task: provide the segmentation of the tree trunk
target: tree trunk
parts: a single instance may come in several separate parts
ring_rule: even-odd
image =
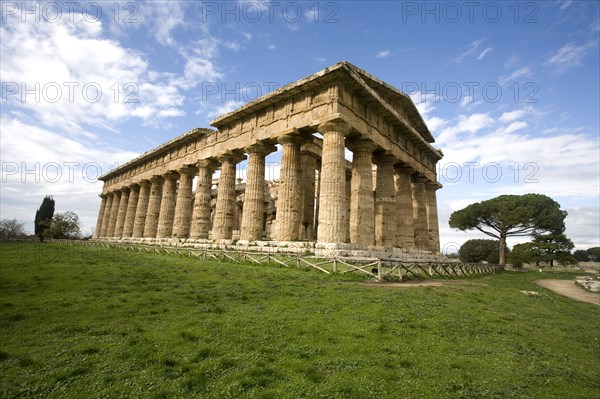
[[[505,264],[505,256],[506,240],[506,236],[503,234],[501,234],[499,240],[499,265],[504,266]]]

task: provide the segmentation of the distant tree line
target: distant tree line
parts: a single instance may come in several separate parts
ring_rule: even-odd
[[[34,225],[34,237],[36,237],[42,242],[45,238],[62,239],[76,239],[81,238],[80,220],[77,214],[71,211],[54,214],[55,206],[55,202],[52,196],[46,196],[35,214]],[[16,219],[2,219],[0,222],[0,240],[10,240],[28,237],[23,224]]]

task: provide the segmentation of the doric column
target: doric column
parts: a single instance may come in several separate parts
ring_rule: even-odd
[[[362,246],[369,246],[374,244],[375,230],[374,202],[373,189],[372,152],[377,148],[376,144],[368,140],[363,139],[349,143],[348,146],[353,153],[350,204],[350,242]]]
[[[122,238],[123,237],[127,238],[132,236],[136,214],[138,201],[139,201],[140,186],[137,184],[133,184],[129,187],[130,191],[127,209],[126,215],[124,223]]]
[[[176,202],[178,173],[171,171],[163,175],[164,181],[158,225],[157,238],[168,238],[172,236]]]
[[[192,223],[191,227],[190,238],[197,239],[206,239],[209,237],[211,213],[211,198],[212,176],[217,165],[215,161],[210,159],[198,160],[197,166],[198,168],[198,177],[192,216]]]
[[[120,190],[121,192],[121,196],[115,229],[114,236],[119,238],[123,236],[123,230],[127,211],[128,207],[129,195],[130,191],[128,187],[125,187]]]
[[[245,150],[249,155],[246,186],[245,190],[240,233],[240,239],[245,240],[261,240],[263,236],[264,194],[265,172],[265,156],[277,149],[275,147],[257,143],[246,148]]]
[[[147,210],[145,223],[143,236],[149,238],[155,238],[157,234],[159,217],[161,206],[162,195],[164,179],[160,176],[153,176],[150,180],[151,184],[148,207]]]
[[[176,170],[179,174],[179,185],[177,189],[177,194],[173,227],[173,237],[182,238],[187,238],[189,235],[192,218],[192,200],[193,202],[192,190],[193,178],[197,172],[197,168],[187,166]]]
[[[398,162],[394,156],[384,154],[375,158],[377,168],[376,179],[375,202],[375,241],[377,246],[390,247],[394,247],[396,243],[396,228],[395,195],[394,172],[394,163]]]
[[[397,245],[401,248],[415,248],[415,243],[412,191],[411,175],[415,171],[407,166],[396,166],[395,169],[397,173],[396,178],[396,187],[395,192],[396,196],[397,216]]]
[[[345,136],[351,131],[351,126],[340,118],[320,124],[318,129],[323,135],[322,163],[321,168],[320,187],[318,229],[318,242],[327,242],[343,243],[348,241],[347,233],[348,229],[347,208],[345,163]]]
[[[427,205],[425,189],[425,184],[429,181],[425,178],[417,175],[412,175],[412,185],[414,226],[415,244],[416,248],[425,250],[429,249],[428,221],[427,220]]]
[[[321,170],[320,163],[318,163],[317,170],[316,178],[315,199],[315,213],[314,222],[313,235],[312,239],[315,240],[317,239],[317,235],[319,222],[319,214],[320,210],[319,206],[320,202],[320,190],[321,174]]]
[[[100,194],[101,202],[99,211],[97,219],[96,227],[94,233],[94,237],[96,238],[100,237],[104,215],[105,209],[106,211],[107,195],[105,194]]]
[[[140,187],[137,206],[136,208],[134,225],[133,230],[132,237],[137,237],[139,238],[144,236],[144,229],[147,217],[151,188],[151,182],[147,180],[143,180],[138,183]]]
[[[300,136],[293,134],[280,137],[278,141],[282,146],[282,151],[280,175],[280,181],[278,191],[278,197],[276,207],[276,219],[275,240],[280,241],[290,241],[297,240],[299,235],[300,217],[300,147],[304,139]]]
[[[346,218],[348,221],[347,225],[346,223],[347,229],[346,236],[349,242],[350,242],[350,215],[351,213],[350,208],[350,204],[352,200],[352,189],[351,185],[352,175],[352,169],[350,168],[351,169],[346,169],[346,197],[347,201]]]
[[[315,177],[317,165],[317,156],[309,151],[301,150],[301,184],[300,195],[301,199],[300,204],[300,225],[299,238],[305,240],[314,240],[315,192]]]
[[[214,240],[225,239],[231,239],[234,223],[234,217],[236,202],[235,196],[236,170],[236,165],[243,157],[237,152],[228,152],[222,155],[217,158],[221,165],[221,172],[217,192],[217,200],[215,208],[215,214],[213,222],[212,237]]]
[[[110,223],[110,218],[112,211],[112,206],[114,198],[114,194],[113,192],[109,192],[105,194],[107,199],[104,213],[102,223],[100,234],[99,236],[102,237],[107,237],[108,229],[108,227]]]
[[[107,233],[107,237],[114,237],[115,230],[118,214],[121,196],[121,191],[117,189],[114,193],[110,216]]]
[[[437,182],[433,182],[426,185],[427,211],[429,242],[429,250],[438,255],[440,251],[439,232],[439,227],[437,206],[436,191],[441,188],[441,184]]]

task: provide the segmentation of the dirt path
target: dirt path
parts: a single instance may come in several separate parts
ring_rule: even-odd
[[[594,304],[600,306],[600,293],[595,293],[589,292],[578,286],[571,280],[559,280],[545,279],[543,280],[537,280],[536,283],[540,286],[551,290],[557,293],[577,300]]]

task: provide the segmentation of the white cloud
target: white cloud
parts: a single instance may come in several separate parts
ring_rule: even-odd
[[[528,77],[532,75],[532,70],[528,67],[523,67],[516,70],[512,73],[510,75],[504,76],[500,78],[500,81],[505,84],[520,78]]]
[[[466,51],[462,53],[453,60],[456,62],[461,62],[466,58],[470,58],[470,57],[475,55],[483,42],[486,40],[484,39],[479,39],[470,43]]]
[[[568,43],[553,53],[544,64],[553,67],[557,73],[563,73],[570,69],[581,65],[584,57],[594,48],[598,45],[597,41],[591,41],[579,46],[573,43]]]
[[[566,207],[568,214],[565,220],[566,230],[567,235],[576,245],[576,249],[587,249],[587,248],[600,246],[600,230],[598,222],[600,219],[600,208],[597,206],[574,206],[570,207]]]
[[[487,114],[477,113],[479,114],[473,114],[465,118],[461,116],[457,125],[458,131],[461,132],[469,132],[473,133],[485,127],[489,126],[493,123],[493,119]]]
[[[507,127],[503,129],[498,132],[500,134],[505,134],[514,132],[518,130],[526,128],[528,126],[527,122],[523,121],[517,121],[510,123]]]
[[[458,135],[463,132],[474,133],[493,124],[494,120],[487,114],[478,113],[476,114],[472,114],[468,116],[464,115],[460,115],[455,125],[446,128],[442,130],[436,140],[437,144],[442,146],[448,143],[455,141]]]
[[[385,50],[377,53],[376,56],[378,58],[386,58],[391,54],[390,50]]]
[[[479,60],[483,59],[488,53],[492,51],[492,49],[493,48],[489,47],[487,48],[481,52],[477,58]]]
[[[560,9],[560,10],[564,10],[568,8],[572,3],[572,0],[568,0],[566,1],[565,1],[561,4]]]
[[[140,52],[122,47],[118,42],[104,38],[102,24],[98,22],[90,23],[83,20],[77,23],[61,22],[20,23],[17,19],[11,19],[0,29],[3,40],[0,45],[2,60],[0,71],[4,82],[14,82],[38,93],[39,101],[32,95],[28,95],[23,103],[20,95],[10,96],[8,105],[25,109],[40,120],[42,124],[84,134],[83,124],[107,127],[111,123],[138,116],[144,123],[168,115],[180,115],[183,97],[178,91],[168,87],[166,82],[155,81],[156,74],[149,70],[147,62]]]
[[[226,48],[231,50],[236,51],[240,50],[241,46],[239,42],[232,41],[228,41],[223,44]]]
[[[232,100],[230,100],[218,106],[211,111],[206,114],[208,118],[214,118],[221,115],[231,112],[243,105],[244,105],[244,102]]]
[[[319,8],[315,8],[307,7],[305,11],[304,16],[307,21],[311,23],[316,23],[320,22],[319,12]]]
[[[184,17],[180,2],[153,2],[151,3],[145,3],[140,9],[150,11],[150,15],[145,19],[152,21],[154,35],[157,41],[164,45],[173,46],[177,45],[172,36],[172,31],[179,26],[184,24]]]
[[[508,112],[504,112],[499,119],[502,122],[510,122],[522,117],[522,116],[526,114],[524,110],[515,110]]]
[[[477,106],[483,103],[481,102],[483,101],[479,100],[475,101],[472,95],[465,95],[462,99],[460,103],[460,107],[463,108],[469,109]]]
[[[426,119],[426,123],[428,127],[431,132],[435,132],[436,131],[447,124],[449,122],[448,121],[442,118],[436,117],[432,117],[430,118],[424,118]]]

